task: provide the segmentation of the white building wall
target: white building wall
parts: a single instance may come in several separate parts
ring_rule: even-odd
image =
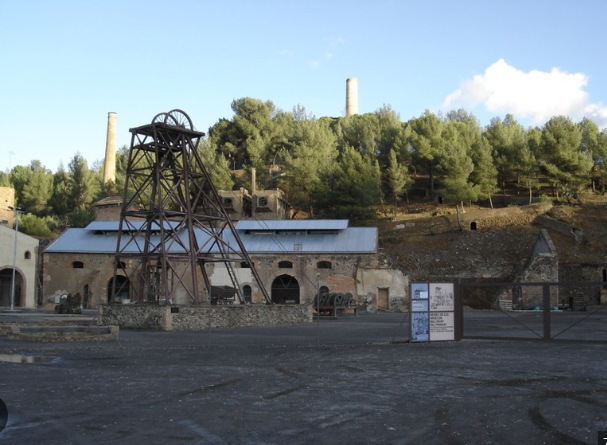
[[[21,307],[36,309],[36,303],[35,295],[36,285],[36,269],[39,241],[36,239],[20,232],[17,237],[17,250],[15,266],[16,272],[20,274],[22,279],[22,296],[25,304],[21,305]],[[15,232],[13,229],[0,225],[0,271],[10,270],[12,273],[14,254]],[[18,306],[19,295],[15,295],[15,306]]]

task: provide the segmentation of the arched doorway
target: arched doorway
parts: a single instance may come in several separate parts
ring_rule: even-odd
[[[272,302],[276,304],[300,304],[300,289],[298,281],[292,276],[284,274],[279,276],[273,281],[271,289]]]
[[[11,268],[0,270],[0,306],[11,306],[11,295],[12,289],[13,269]],[[23,280],[22,276],[17,269],[15,272],[14,301],[14,306],[22,306],[23,297],[22,295],[23,285],[22,287]]]
[[[90,285],[86,284],[84,287],[83,291],[82,302],[83,307],[87,309],[90,308],[91,302],[91,296]]]
[[[107,295],[107,299],[108,303],[119,302],[124,299],[129,299],[130,282],[126,276],[117,275],[116,280],[115,291],[114,288],[114,277],[111,278],[108,283]],[[112,298],[113,291],[115,294],[114,298]]]

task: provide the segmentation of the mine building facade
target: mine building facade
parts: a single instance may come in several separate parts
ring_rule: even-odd
[[[347,220],[255,220],[239,220],[235,228],[274,304],[312,304],[317,293],[324,292],[351,294],[364,309],[404,310],[409,279],[399,271],[392,270],[384,264],[378,252],[377,227],[350,227]],[[118,221],[94,221],[84,228],[70,228],[44,250],[44,275],[43,288],[45,302],[52,302],[58,295],[80,293],[84,307],[96,307],[101,304],[131,302],[133,292],[127,291],[139,283],[118,283],[125,291],[111,299],[113,280],[129,280],[128,269],[136,266],[126,261],[118,266],[118,274],[114,277],[114,266],[119,226]],[[239,262],[233,268],[246,304],[266,304],[265,300],[252,275],[249,263]],[[230,271],[220,263],[210,263],[204,265],[214,290],[219,292],[230,284]],[[171,305],[192,304],[186,293],[176,290]],[[202,302],[211,302],[212,296],[203,288]],[[231,233],[226,233],[226,242],[231,243]]]

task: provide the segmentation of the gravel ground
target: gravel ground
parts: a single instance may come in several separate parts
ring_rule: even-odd
[[[119,341],[75,343],[30,343],[9,341],[0,336],[0,353],[41,357],[48,361],[29,363],[0,362],[0,397],[9,409],[8,425],[0,434],[1,444],[389,444],[597,444],[597,431],[607,429],[607,384],[605,344],[485,340],[431,343],[407,343],[407,323],[405,314],[382,314],[327,320],[301,325],[230,329],[186,333],[121,331]]]

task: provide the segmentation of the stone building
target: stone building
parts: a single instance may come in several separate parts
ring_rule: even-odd
[[[283,191],[279,189],[269,190],[260,190],[254,191],[250,194],[247,189],[241,188],[240,190],[224,191],[217,191],[227,212],[231,220],[236,221],[247,219],[267,220],[288,219],[290,209],[285,195]]]
[[[14,288],[14,299],[13,306],[21,308],[36,308],[36,269],[39,240],[22,233],[17,234],[17,246],[15,255],[15,230],[0,223],[0,306],[5,307],[11,306],[11,296]],[[15,264],[14,272],[15,282],[13,288],[13,264]]]
[[[9,227],[14,227],[14,214],[15,190],[10,187],[0,187],[0,224]]]
[[[311,304],[317,292],[351,293],[362,308],[370,310],[377,309],[404,310],[409,279],[399,271],[395,271],[382,264],[377,245],[377,229],[349,227],[348,220],[241,220],[236,225],[236,229],[253,262],[256,269],[273,302],[279,304]],[[114,263],[119,223],[115,221],[95,221],[82,229],[68,229],[44,251],[44,301],[53,301],[56,295],[80,292],[85,306],[92,307],[107,303],[113,283]],[[266,303],[246,264],[235,264],[235,274],[245,300],[253,304]],[[228,272],[221,263],[209,263],[205,266],[213,286],[231,285]],[[190,304],[186,292],[177,293],[173,304]],[[116,298],[130,300],[131,295],[127,292]],[[120,271],[116,280],[129,280]],[[125,271],[134,264],[121,264]],[[126,283],[131,287],[138,283]],[[210,300],[206,294],[203,299]]]

